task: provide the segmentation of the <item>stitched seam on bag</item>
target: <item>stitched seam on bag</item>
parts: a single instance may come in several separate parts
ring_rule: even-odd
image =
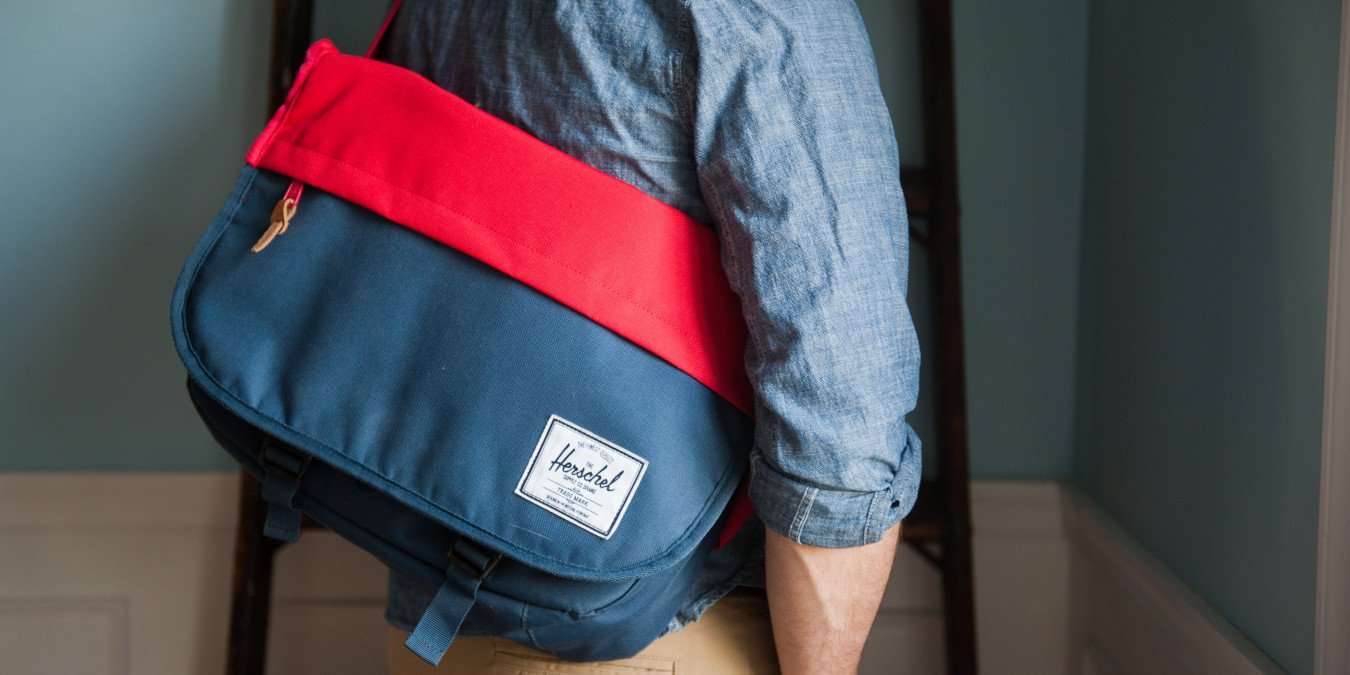
[[[626,600],[635,592],[637,587],[646,577],[634,577],[633,582],[617,597],[597,607],[585,610],[586,611],[565,610],[573,619],[587,619],[598,615],[607,611]]]
[[[522,612],[521,617],[522,623],[522,627],[531,643],[536,648],[543,649],[538,640],[533,630],[529,625],[528,620],[528,611],[531,606],[530,603],[526,603],[522,602]]]
[[[447,212],[481,229],[486,230],[550,263],[567,270],[581,279],[607,291],[618,299],[639,310],[675,331],[677,335],[692,342],[698,342],[693,336],[661,314],[617,289],[578,270],[571,266],[552,257],[528,244],[519,241],[500,229],[485,224],[464,214],[453,208],[431,198],[393,183],[384,177],[340,158],[284,139],[277,139],[275,143],[288,146],[293,149],[318,155],[357,171],[389,187]]]
[[[530,607],[530,603],[521,602],[520,623],[521,629],[532,643],[536,643],[535,638],[528,624],[528,611]]]

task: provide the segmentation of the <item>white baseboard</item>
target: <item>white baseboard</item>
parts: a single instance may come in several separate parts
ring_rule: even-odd
[[[1068,670],[1085,675],[1105,675],[1222,673],[1226,675],[1252,675],[1283,672],[1163,566],[1134,543],[1087,499],[1067,490],[1066,530],[1072,543]]]
[[[976,481],[972,486],[972,512],[974,533],[979,667],[982,673],[1017,675],[1065,675],[1066,629],[1070,604],[1068,579],[1069,545],[1063,528],[1064,490],[1056,482],[996,482]]]
[[[0,473],[0,672],[122,674],[221,673],[224,660],[237,476],[227,473]],[[1259,673],[1268,665],[1234,633],[1226,631],[1182,588],[1149,564],[1093,511],[1055,483],[976,481],[972,487],[980,661],[982,673],[1055,675],[1187,672]],[[385,572],[375,560],[327,532],[310,532],[296,545],[285,548],[278,561],[269,661],[271,673],[382,673],[385,643],[382,615]],[[864,659],[864,675],[941,674],[944,666],[939,576],[906,546],[901,553]],[[1159,654],[1174,654],[1160,667]]]

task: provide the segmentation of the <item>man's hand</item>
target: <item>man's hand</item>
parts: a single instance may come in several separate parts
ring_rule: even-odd
[[[782,672],[786,675],[837,675],[856,672],[864,643],[868,635],[890,574],[901,526],[897,523],[878,542],[860,547],[831,549],[798,544],[766,527],[766,582],[775,642]]]

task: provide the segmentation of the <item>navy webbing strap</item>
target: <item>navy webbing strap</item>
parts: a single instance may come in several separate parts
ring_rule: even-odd
[[[437,666],[456,636],[463,621],[476,601],[477,593],[484,579],[501,559],[500,555],[460,537],[456,539],[449,552],[450,563],[446,569],[446,578],[436,595],[405,642],[405,647],[432,666]]]
[[[262,444],[261,457],[263,468],[261,496],[268,506],[264,529],[264,534],[269,537],[286,541],[295,541],[299,538],[301,527],[301,512],[294,507],[294,499],[300,487],[300,481],[311,457],[267,435]]]

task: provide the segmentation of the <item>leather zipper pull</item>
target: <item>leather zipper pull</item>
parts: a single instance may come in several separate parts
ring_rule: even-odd
[[[272,212],[269,226],[251,248],[252,252],[256,254],[263,250],[278,236],[286,232],[297,211],[299,199],[304,187],[297,181],[291,183],[281,200],[277,203]]]
[[[284,198],[277,203],[272,212],[270,224],[250,250],[256,254],[263,250],[278,236],[284,233],[288,228],[291,220],[296,212],[297,204],[293,199]]]

